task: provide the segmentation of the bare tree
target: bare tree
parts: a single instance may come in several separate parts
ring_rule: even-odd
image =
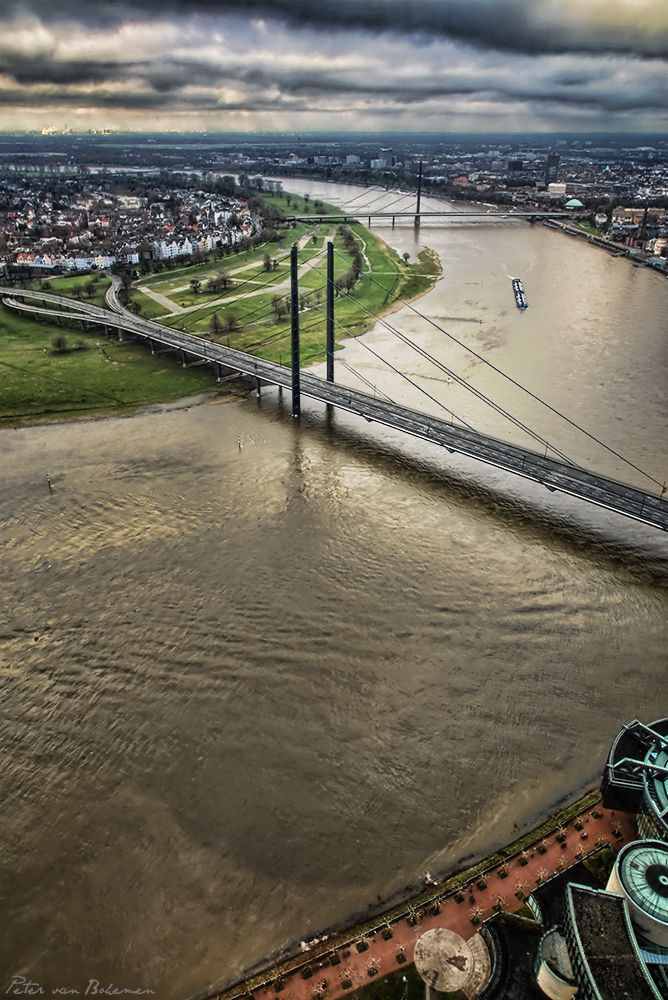
[[[217,293],[228,288],[231,283],[231,280],[226,272],[222,271],[207,280],[207,290],[212,293]]]

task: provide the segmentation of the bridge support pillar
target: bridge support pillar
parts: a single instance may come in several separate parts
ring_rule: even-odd
[[[423,161],[419,161],[419,166],[418,181],[417,196],[416,213],[414,222],[415,226],[420,227],[420,220],[421,193],[422,183]]]
[[[261,397],[261,385],[259,377],[256,377],[256,394],[258,398]]]
[[[334,253],[333,240],[327,244],[327,274],[326,297],[326,377],[328,382],[334,382]]]
[[[153,339],[149,338],[149,342],[151,350],[151,355],[155,355],[156,351],[155,350],[155,342]]]
[[[180,351],[182,363],[182,367],[187,367],[186,354],[187,353],[183,350]]]
[[[293,244],[291,250],[291,355],[292,377],[292,417],[300,417],[300,356],[299,333],[299,301],[298,278],[298,256],[297,245]]]
[[[216,363],[217,379],[219,383],[222,379],[222,367],[220,363]]]

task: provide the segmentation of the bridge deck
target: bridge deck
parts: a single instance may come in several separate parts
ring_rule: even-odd
[[[626,484],[556,460],[389,401],[374,398],[365,393],[332,383],[303,371],[300,376],[302,394],[442,446],[452,453],[457,452],[542,484],[552,491],[559,491],[668,532],[668,500]],[[90,322],[124,330],[138,337],[183,352],[191,357],[215,363],[232,370],[284,388],[291,388],[291,369],[247,353],[134,316],[119,305],[113,285],[107,300],[119,312],[114,312],[49,293],[0,288],[3,304],[13,308],[72,321]],[[24,298],[39,300],[40,304],[34,305],[20,300]]]
[[[351,212],[342,211],[327,213],[314,213],[303,215],[287,215],[285,221],[308,223],[354,223],[361,219],[385,221],[425,219],[434,220],[443,220],[452,219],[456,221],[478,219],[487,221],[517,219],[523,220],[554,219],[567,219],[573,221],[574,214],[562,211],[506,211],[491,209],[484,211],[451,211],[445,212],[415,211],[394,211],[366,209],[360,207]]]

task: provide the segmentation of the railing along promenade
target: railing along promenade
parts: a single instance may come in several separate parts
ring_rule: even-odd
[[[441,446],[451,453],[459,453],[541,484],[554,493],[558,491],[668,532],[668,502],[662,493],[649,493],[632,486],[566,463],[401,405],[301,372],[301,393],[311,398]],[[193,360],[215,364],[219,380],[226,369],[254,378],[259,381],[291,390],[292,374],[288,367],[246,353],[130,314],[118,303],[113,286],[107,301],[119,311],[115,312],[49,293],[0,287],[3,305],[22,311],[45,316],[59,321],[101,325],[106,331],[117,330],[120,339],[123,331],[148,342],[154,354],[158,346],[179,352],[183,366]]]

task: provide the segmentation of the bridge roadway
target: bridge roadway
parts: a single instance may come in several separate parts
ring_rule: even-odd
[[[648,493],[626,484],[533,452],[424,413],[327,381],[306,372],[300,372],[301,394],[359,415],[369,422],[376,422],[442,446],[451,453],[457,452],[544,485],[550,491],[559,491],[668,532],[668,501],[657,493]],[[150,343],[152,350],[158,345],[180,352],[184,366],[188,357],[217,365],[220,379],[222,367],[291,390],[291,373],[289,368],[235,349],[140,318],[126,310],[116,301],[117,286],[112,286],[107,300],[121,312],[114,312],[49,293],[0,287],[3,305],[22,311],[52,317],[59,321],[91,323],[129,333]],[[26,299],[38,300],[37,306],[21,300]]]
[[[573,212],[557,211],[499,211],[492,209],[483,212],[451,211],[445,212],[411,211],[375,211],[361,208],[352,213],[334,212],[329,214],[291,215],[286,217],[286,221],[308,223],[354,223],[362,219],[368,220],[369,226],[371,219],[392,221],[406,219],[428,219],[432,220],[445,219],[483,219],[487,221],[498,219],[522,219],[526,220],[561,219],[573,220],[574,216]]]

